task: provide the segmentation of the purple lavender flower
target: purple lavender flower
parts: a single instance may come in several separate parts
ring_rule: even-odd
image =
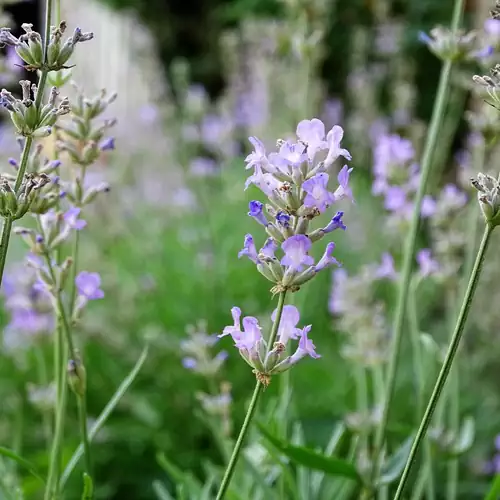
[[[278,342],[286,345],[289,339],[297,339],[301,333],[300,329],[296,327],[300,319],[300,314],[297,308],[292,305],[284,305],[283,310],[278,329]],[[276,321],[277,309],[275,309],[271,315],[271,319],[274,323]]]
[[[284,228],[288,228],[290,225],[290,215],[282,211],[279,211],[276,216],[276,221],[278,224]]]
[[[104,292],[100,289],[101,283],[101,278],[99,273],[93,272],[81,271],[75,279],[75,283],[77,287],[79,295],[83,297],[88,300],[92,300],[101,299],[104,297]]]
[[[195,370],[198,364],[198,363],[196,359],[192,357],[184,357],[182,360],[182,364],[184,368],[191,370]]]
[[[343,211],[338,211],[328,224],[328,225],[323,228],[322,231],[326,234],[327,234],[337,229],[341,229],[345,231],[348,228],[344,224],[342,220],[344,213]]]
[[[327,133],[327,145],[329,149],[326,159],[324,160],[325,166],[327,168],[331,165],[336,161],[338,157],[342,156],[346,159],[350,161],[352,157],[348,150],[340,147],[340,144],[344,134],[342,127],[336,125]]]
[[[310,239],[307,236],[299,234],[290,237],[283,242],[281,247],[285,254],[281,261],[281,265],[288,266],[291,270],[300,271],[306,266],[310,266],[314,264],[314,259],[308,255],[308,251],[310,250],[312,243]]]
[[[250,350],[255,347],[262,337],[260,327],[257,319],[250,316],[244,317],[241,322],[241,310],[237,307],[232,307],[231,312],[234,321],[234,325],[224,327],[223,333],[217,337],[221,338],[230,334],[237,348]],[[241,323],[243,324],[243,332],[241,329]]]
[[[327,188],[329,177],[328,173],[320,173],[315,175],[311,178],[304,182],[302,186],[305,192],[307,193],[304,199],[304,205],[307,207],[316,207],[322,214],[335,200],[333,193],[329,192]]]
[[[257,200],[249,201],[249,210],[248,215],[254,218],[254,219],[265,227],[270,223],[268,221],[263,213],[263,204]]]
[[[280,159],[284,160],[284,164],[293,167],[299,166],[305,161],[307,161],[307,155],[305,152],[306,146],[300,143],[296,144],[286,141],[280,146],[279,153],[272,156],[272,158],[270,154],[270,161],[274,163],[274,160],[277,160],[276,166],[280,167],[280,163],[283,165],[280,161]]]
[[[307,153],[309,158],[313,159],[317,151],[324,149],[328,146],[325,140],[325,127],[322,121],[314,117],[312,120],[302,120],[298,125],[296,131],[297,137],[303,142],[307,144]]]
[[[263,169],[269,171],[275,171],[275,170],[268,160],[264,144],[256,137],[249,137],[249,141],[251,142],[254,147],[254,151],[249,154],[245,159],[246,164],[246,169],[249,169],[253,167]]]
[[[422,249],[417,253],[416,258],[420,269],[420,273],[423,277],[427,277],[437,273],[439,270],[439,265],[437,261],[432,258],[432,254],[430,249]]]
[[[384,208],[392,212],[407,212],[407,196],[406,192],[402,187],[398,186],[391,186],[386,190],[384,204]]]
[[[112,137],[108,137],[100,141],[99,145],[99,149],[102,151],[114,150],[115,148],[115,139]]]
[[[270,237],[266,241],[264,245],[260,250],[259,254],[265,255],[264,256],[272,259],[275,258],[275,252],[278,248],[276,243],[274,239]]]
[[[280,183],[272,174],[268,172],[264,173],[259,165],[255,165],[255,170],[253,175],[248,178],[245,183],[245,190],[252,184],[256,185],[262,192],[268,196],[272,194],[274,190],[280,188]]]
[[[63,216],[64,220],[69,227],[76,230],[81,230],[87,225],[86,221],[82,219],[78,219],[81,209],[77,207],[71,207]]]
[[[316,348],[313,342],[307,337],[312,327],[308,325],[301,330],[299,335],[300,335],[299,345],[296,351],[290,358],[290,364],[294,364],[301,360],[304,357],[308,355],[314,359],[317,359],[321,357],[320,355],[316,353]]]
[[[315,272],[318,272],[333,264],[340,266],[340,264],[332,255],[335,248],[335,243],[331,242],[327,244],[324,254],[318,262],[315,267]]]
[[[425,195],[422,201],[421,210],[421,215],[423,218],[427,218],[432,216],[435,214],[436,210],[436,202],[432,196],[428,195]]]
[[[260,261],[257,256],[257,252],[253,238],[251,234],[246,234],[244,242],[244,247],[238,254],[238,258],[241,258],[243,256],[247,256],[250,260],[256,264]]]
[[[427,45],[429,45],[433,43],[433,41],[431,37],[426,33],[422,31],[419,31],[418,34],[418,41]]]
[[[339,186],[334,193],[335,200],[339,201],[344,198],[347,198],[354,202],[352,192],[348,184],[349,180],[350,173],[352,172],[353,168],[349,169],[346,164],[340,171],[337,178],[339,183]]]
[[[487,34],[493,36],[497,38],[500,38],[500,20],[496,19],[487,19],[484,23],[483,28],[486,33]]]

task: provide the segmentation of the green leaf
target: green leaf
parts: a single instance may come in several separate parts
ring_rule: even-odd
[[[158,499],[159,500],[174,500],[174,497],[170,495],[170,494],[167,489],[160,481],[156,480],[152,482],[152,485],[153,489]]]
[[[387,459],[382,469],[381,474],[377,483],[378,486],[390,484],[400,477],[408,458],[413,442],[413,436],[410,436],[395,452],[391,457]]]
[[[84,487],[82,496],[82,500],[92,500],[93,498],[93,482],[90,476],[86,473],[84,473],[83,476]]]
[[[130,372],[117,389],[89,431],[89,441],[92,441],[109,417],[123,396],[137,376],[147,357],[148,351],[148,345],[143,350],[138,360]],[[73,454],[66,467],[61,477],[59,487],[62,490],[74,468],[83,455],[83,444],[80,444]]]
[[[14,461],[23,467],[28,471],[35,477],[43,483],[45,483],[45,481],[41,475],[37,471],[35,466],[27,460],[20,456],[10,449],[6,448],[0,446],[0,455],[1,455]]]
[[[192,473],[183,471],[170,461],[163,452],[158,452],[156,455],[157,462],[165,471],[176,484],[177,489],[180,490],[180,494],[178,490],[178,495],[186,493],[184,487],[188,488],[189,492],[194,494],[198,499],[202,488],[198,481]]]
[[[450,455],[455,457],[463,454],[468,451],[471,447],[474,441],[475,435],[475,420],[471,417],[465,417],[456,440],[450,448],[449,453]]]
[[[499,497],[500,499],[500,474],[497,474],[493,480],[489,491],[484,498],[484,500],[498,500]]]
[[[264,426],[258,425],[259,430],[264,437],[277,449],[295,463],[307,467],[307,468],[321,471],[331,475],[344,477],[360,482],[362,481],[355,467],[350,463],[344,460],[338,458],[327,456],[305,447],[291,445],[283,442],[268,432]]]

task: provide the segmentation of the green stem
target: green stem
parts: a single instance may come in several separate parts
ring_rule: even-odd
[[[426,376],[420,336],[420,329],[417,310],[417,292],[418,282],[414,279],[411,284],[409,301],[408,306],[408,312],[412,345],[413,359],[415,374],[415,379],[417,382],[417,418],[419,422],[422,417],[424,408],[424,401],[426,381]],[[435,496],[432,457],[432,447],[429,439],[425,439],[424,446],[424,466],[417,481],[417,485],[414,490],[412,500],[419,500],[423,494],[424,488],[426,491],[426,500],[434,500]]]
[[[419,185],[414,202],[414,208],[410,228],[405,243],[402,269],[394,319],[392,343],[388,367],[386,389],[382,412],[381,422],[377,429],[375,438],[371,478],[372,482],[379,467],[379,459],[384,443],[390,409],[395,388],[397,369],[404,326],[406,309],[418,231],[422,201],[424,197],[430,172],[432,167],[432,160],[439,136],[439,131],[443,122],[449,90],[452,61],[446,61],[442,68],[435,102],[429,129],[422,158],[422,167]],[[464,0],[455,0],[451,30],[456,31],[460,22],[464,7]]]
[[[85,472],[92,478],[92,467],[90,447],[90,442],[88,434],[87,417],[86,399],[86,395],[84,393],[83,396],[77,396],[78,406],[79,420],[80,426],[81,438],[84,448]]]
[[[39,382],[42,387],[47,387],[49,381],[47,372],[47,368],[45,358],[43,350],[40,346],[35,346],[35,354],[37,366],[38,376]],[[48,448],[50,447],[51,435],[52,432],[51,427],[50,414],[44,409],[42,412],[42,420],[44,437]]]
[[[233,450],[230,460],[228,464],[215,500],[222,500],[226,493],[235,470],[235,468],[241,452],[243,443],[256,410],[258,402],[263,386],[260,381],[257,381],[245,418]],[[275,322],[274,322],[268,342],[268,351],[271,349],[276,339],[285,301],[286,291],[282,291],[279,295]]]
[[[50,500],[57,497],[58,489],[60,466],[60,459],[63,436],[67,395],[67,389],[66,385],[67,375],[67,371],[61,367],[61,374],[60,378],[62,384],[60,396],[57,406],[55,431],[52,444],[50,465],[45,493],[45,500]],[[55,292],[57,317],[60,322],[71,359],[76,359],[76,354],[69,324],[62,300],[61,296],[61,292],[58,288]],[[45,259],[48,270],[54,284],[56,284],[56,277],[49,254],[45,252]],[[61,352],[65,351],[61,345]],[[64,339],[56,339],[57,342]]]
[[[429,425],[450,371],[460,342],[472,301],[479,279],[486,253],[494,226],[487,223],[483,236],[476,258],[454,331],[447,353],[430,398],[415,438],[406,464],[401,477],[396,494],[393,500],[400,500],[418,451],[420,444],[424,438]]]
[[[60,454],[63,436],[64,422],[66,404],[67,394],[67,390],[63,390],[61,394],[61,399],[57,405],[55,429],[50,457],[49,469],[46,486],[44,497],[44,500],[52,500],[58,498],[58,488],[60,465]]]

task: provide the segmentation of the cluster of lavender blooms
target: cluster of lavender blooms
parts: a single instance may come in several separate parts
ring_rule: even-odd
[[[347,340],[342,350],[342,355],[355,365],[370,368],[384,364],[387,360],[390,337],[390,328],[385,312],[385,304],[376,298],[374,291],[375,286],[378,282],[386,280],[394,282],[397,278],[393,257],[388,253],[383,253],[380,264],[369,264],[362,267],[356,275],[349,276],[344,269],[337,269],[333,271],[333,279],[329,303],[329,312],[338,318],[338,325],[341,330],[349,333]]]
[[[212,350],[213,346],[218,342],[218,335],[210,335],[206,333],[206,323],[200,321],[196,327],[190,325],[187,329],[188,338],[181,342],[180,348],[184,356],[181,362],[185,368],[193,371],[207,378],[213,378],[220,370],[228,355],[227,351],[222,350],[213,356]]]
[[[416,154],[411,141],[397,134],[385,133],[377,135],[373,151],[373,169],[374,181],[372,187],[372,193],[377,196],[384,196],[384,208],[390,213],[388,220],[388,228],[399,230],[405,227],[408,223],[413,211],[413,199],[419,184],[420,170],[415,158]],[[429,196],[424,196],[420,215],[424,218],[429,217],[434,211],[436,202]]]
[[[80,218],[81,211],[95,200],[98,195],[109,191],[109,184],[86,185],[85,178],[88,167],[94,163],[103,152],[114,149],[114,139],[106,134],[115,123],[115,119],[101,118],[108,106],[116,99],[116,94],[109,95],[104,91],[90,99],[85,97],[82,91],[76,87],[77,95],[71,109],[68,122],[58,123],[55,128],[56,134],[55,148],[63,159],[65,154],[73,170],[70,181],[63,180],[57,175],[52,175],[51,182],[58,194],[49,193],[51,204],[40,215],[38,228],[15,227],[15,233],[21,235],[30,248],[29,264],[37,271],[39,281],[54,297],[65,287],[73,262],[70,256],[62,262],[53,262],[50,266],[46,259],[76,232],[86,228],[87,222]],[[74,285],[78,293],[74,304],[71,303],[72,321],[77,322],[88,301],[103,298],[104,294],[100,287],[101,279],[98,273],[82,271],[75,278]],[[37,148],[29,167],[35,171],[50,172],[61,167],[61,160],[41,159],[41,149]],[[12,159],[11,163],[16,167],[16,162]]]
[[[310,228],[312,221],[326,211],[335,203],[345,198],[353,199],[349,183],[350,169],[345,165],[338,174],[339,187],[333,192],[328,191],[329,169],[340,156],[350,160],[351,154],[340,145],[344,133],[340,126],[335,126],[326,134],[324,124],[316,118],[299,122],[296,130],[297,142],[278,140],[278,152],[267,154],[263,143],[254,137],[249,138],[255,150],[246,157],[247,169],[253,169],[253,174],[247,179],[245,188],[255,184],[268,198],[266,205],[257,200],[250,201],[248,215],[264,228],[268,238],[258,252],[251,234],[245,236],[244,247],[239,253],[239,257],[246,256],[254,263],[261,274],[274,284],[271,290],[273,294],[298,291],[302,285],[315,277],[317,273],[332,265],[339,265],[333,254],[335,243],[327,243],[324,254],[317,263],[309,253],[313,244],[337,229],[347,229],[342,220],[343,212],[337,212],[326,226],[315,229]],[[307,337],[312,327],[296,328],[300,318],[299,311],[293,306],[285,306],[279,324],[276,344],[269,346],[262,336],[260,327],[256,318],[248,316],[241,321],[241,311],[237,306],[232,309],[234,324],[225,328],[222,336],[231,335],[242,356],[253,369],[258,379],[267,386],[271,375],[285,371],[305,356],[318,357],[313,342]],[[298,348],[294,354],[287,356],[286,347],[290,339],[298,339]],[[284,256],[278,258],[275,254],[280,246]],[[276,310],[272,315],[273,322],[278,314]]]

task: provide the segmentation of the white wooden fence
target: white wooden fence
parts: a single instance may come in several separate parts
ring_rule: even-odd
[[[163,77],[158,65],[154,45],[148,32],[130,12],[112,11],[103,4],[90,0],[62,0],[62,18],[68,22],[68,33],[78,26],[84,31],[91,31],[95,34],[93,40],[78,45],[70,62],[76,65],[73,69],[73,79],[90,94],[104,88],[110,91],[117,91],[119,96],[113,108],[114,115],[121,119],[134,116],[143,105],[153,102],[163,93]]]

